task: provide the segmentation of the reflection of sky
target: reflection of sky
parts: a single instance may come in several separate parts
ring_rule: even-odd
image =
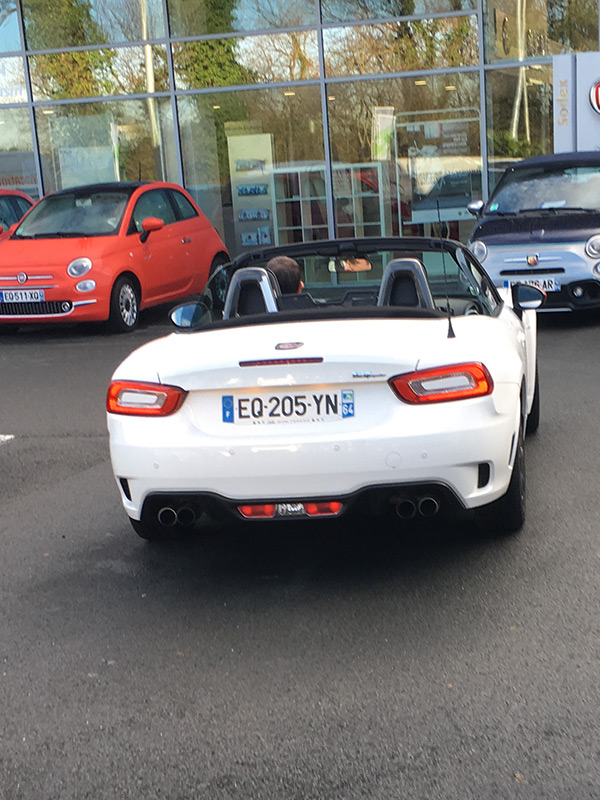
[[[316,3],[312,0],[239,0],[233,11],[232,30],[245,31],[284,27],[292,27],[316,23],[317,19]]]
[[[2,53],[21,50],[19,26],[16,12],[10,12],[0,26],[0,52]]]

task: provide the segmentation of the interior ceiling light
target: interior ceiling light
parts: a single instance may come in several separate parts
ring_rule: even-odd
[[[426,80],[416,80],[415,79],[414,84],[418,86],[424,85],[428,84]]]
[[[451,91],[456,90],[456,86],[452,85],[446,85],[445,87],[446,91]]]

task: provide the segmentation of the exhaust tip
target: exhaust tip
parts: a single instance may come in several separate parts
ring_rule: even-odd
[[[402,519],[411,519],[415,517],[416,513],[416,507],[414,502],[410,500],[406,499],[397,503],[396,508],[396,514]]]
[[[418,510],[422,517],[433,517],[438,513],[439,509],[439,504],[437,500],[433,497],[427,496],[419,499],[418,504]]]
[[[195,509],[189,505],[181,507],[177,513],[177,521],[183,526],[187,527],[192,526],[195,522],[197,518],[197,514]]]
[[[176,524],[177,520],[177,513],[173,508],[169,507],[164,507],[159,510],[158,515],[158,520],[160,524],[166,527],[172,527]]]

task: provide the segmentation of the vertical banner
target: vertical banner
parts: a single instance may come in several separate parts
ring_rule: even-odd
[[[577,150],[577,141],[576,136],[577,130],[576,107],[576,84],[575,55],[571,54],[553,56],[553,115],[554,153],[571,152]]]
[[[240,248],[274,244],[274,226],[278,223],[274,216],[275,209],[273,191],[273,134],[260,133],[227,136],[234,220],[236,234],[236,247],[239,253]]]

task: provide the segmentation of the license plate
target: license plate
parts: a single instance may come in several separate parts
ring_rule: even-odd
[[[312,423],[347,419],[355,416],[354,390],[341,390],[337,392],[318,392],[275,394],[266,394],[247,396],[222,395],[222,421],[226,423],[256,425],[307,422]]]
[[[8,290],[0,291],[0,302],[10,303],[43,302],[45,298],[44,290],[34,289],[29,289],[27,290]]]
[[[559,292],[561,288],[560,280],[553,278],[528,278],[526,279],[512,280],[504,282],[504,287],[509,288],[515,285],[522,284],[531,285],[541,289],[547,292]]]

